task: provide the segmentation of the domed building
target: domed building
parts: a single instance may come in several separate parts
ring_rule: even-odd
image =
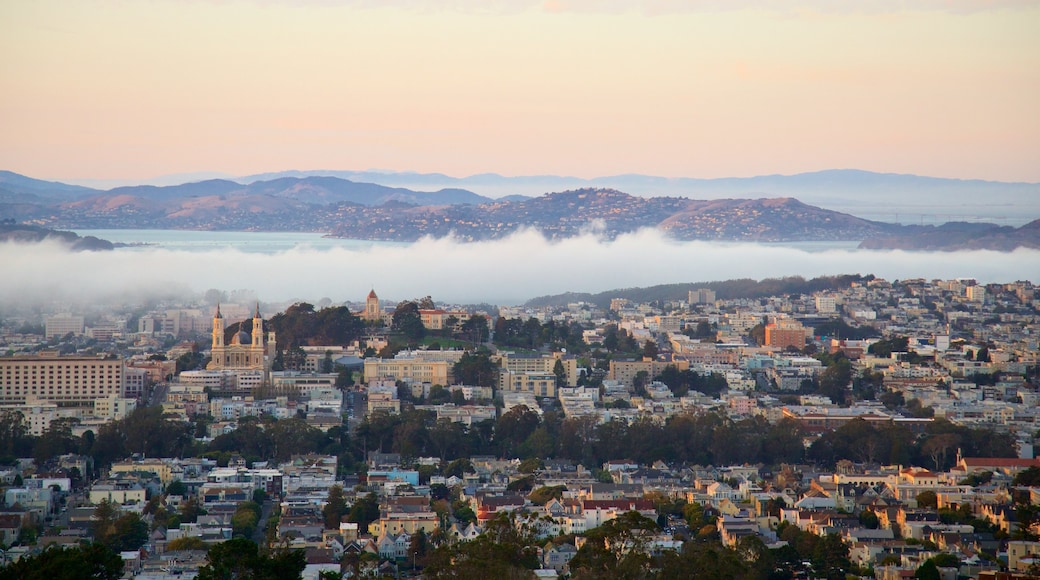
[[[252,333],[243,328],[232,336],[230,344],[225,344],[226,325],[218,304],[213,321],[211,352],[211,361],[207,366],[207,370],[248,370],[269,372],[270,360],[273,360],[276,346],[275,333],[271,330],[265,338],[262,320],[258,303],[252,322]]]

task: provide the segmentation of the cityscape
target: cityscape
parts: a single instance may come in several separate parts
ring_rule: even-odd
[[[700,577],[689,570],[711,563],[711,577],[898,578],[927,569],[946,576],[1036,575],[1040,521],[1040,459],[1033,459],[1040,429],[1038,289],[1031,281],[982,284],[970,279],[889,281],[866,274],[821,278],[726,282],[686,288],[685,296],[640,300],[638,288],[613,299],[479,308],[440,303],[429,297],[386,304],[376,292],[340,303],[267,304],[246,292],[209,291],[190,302],[99,307],[89,312],[40,312],[40,320],[8,315],[0,328],[4,510],[0,515],[9,575],[47,546],[103,545],[121,560],[123,578],[220,577],[226,568],[242,576],[282,565],[302,577],[470,577],[490,571],[518,577]]]
[[[3,0],[0,11],[0,580],[1040,580],[1040,2],[1018,0],[231,0]]]

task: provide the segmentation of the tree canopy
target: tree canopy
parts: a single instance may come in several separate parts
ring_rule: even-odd
[[[103,544],[94,543],[85,546],[71,547],[50,546],[38,554],[24,556],[17,561],[0,568],[0,580],[79,580],[83,579],[116,580],[122,576],[124,564],[119,554]]]
[[[207,555],[207,564],[199,569],[198,580],[288,580],[301,578],[306,562],[305,552],[301,550],[281,550],[266,554],[260,553],[257,544],[247,539],[236,538],[212,546]]]

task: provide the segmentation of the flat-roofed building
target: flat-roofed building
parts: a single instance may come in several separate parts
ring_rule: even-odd
[[[765,325],[765,344],[772,347],[782,349],[789,347],[793,347],[801,350],[805,345],[808,334],[808,330],[797,321],[789,320],[779,320],[776,322]]]
[[[117,420],[122,419],[130,415],[137,407],[137,398],[125,398],[114,395],[95,399],[94,404],[94,416],[100,419],[111,420]]]
[[[671,361],[641,360],[637,361],[621,361],[611,360],[607,379],[619,382],[629,387],[633,387],[636,375],[640,372],[646,372],[649,379],[656,377],[670,365],[674,365],[679,371],[689,370],[689,362],[682,359]]]
[[[420,309],[419,312],[424,327],[429,330],[441,330],[450,324],[453,319],[455,325],[463,322],[469,318],[469,314],[464,311],[447,311],[440,309]]]
[[[520,355],[505,351],[499,358],[500,369],[515,374],[520,373],[553,374],[558,360],[562,366],[566,377],[565,384],[557,385],[561,387],[575,387],[579,378],[579,371],[576,357],[564,355],[563,353],[556,353],[551,356],[529,355]],[[501,388],[505,388],[504,381]]]
[[[280,395],[310,397],[312,392],[334,388],[338,375],[334,373],[322,373],[287,371],[271,372],[272,386],[276,394]]]
[[[555,398],[557,395],[557,379],[554,374],[536,373],[514,373],[504,372],[500,374],[502,378],[501,385],[502,390],[506,392],[511,392],[528,393],[538,397],[550,397]]]
[[[698,289],[690,290],[688,293],[688,302],[691,304],[713,304],[716,300],[716,292],[707,288],[700,288]]]
[[[64,314],[48,317],[45,322],[45,337],[48,339],[59,338],[71,334],[78,336],[83,335],[85,322],[83,316],[76,316],[69,314]]]
[[[364,363],[364,375],[367,380],[391,379],[395,381],[420,382],[443,385],[449,385],[449,364],[444,361],[430,361],[418,359],[389,359],[367,358]]]
[[[76,406],[92,406],[96,399],[123,395],[124,379],[124,368],[122,360],[115,358],[83,357],[54,357],[31,356],[27,357],[0,357],[0,404],[24,405],[30,399]]]

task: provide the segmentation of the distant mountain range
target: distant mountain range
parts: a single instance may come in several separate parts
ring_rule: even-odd
[[[835,169],[790,175],[773,175],[708,179],[680,177],[676,178],[631,174],[586,178],[548,175],[526,176],[504,176],[492,173],[458,177],[435,173],[360,171],[291,171],[254,175],[233,179],[242,183],[286,177],[329,176],[396,187],[415,189],[462,188],[492,198],[508,196],[539,196],[546,193],[585,188],[614,189],[643,197],[667,196],[704,199],[794,197],[805,203],[880,221],[909,224],[940,224],[949,221],[987,221],[1016,226],[1040,217],[1040,183],[1017,183],[939,178],[902,174],[880,173],[851,169]]]
[[[317,231],[340,237],[376,240],[412,241],[427,236],[453,235],[466,241],[500,238],[524,228],[534,228],[551,238],[565,238],[592,230],[608,238],[649,227],[661,229],[676,239],[774,242],[835,240],[867,240],[864,245],[877,248],[935,249],[1040,247],[1040,228],[1035,222],[1020,228],[978,223],[955,223],[942,226],[903,226],[810,205],[788,196],[760,198],[693,199],[665,196],[639,197],[610,188],[587,188],[551,193],[532,198],[522,196],[494,199],[460,188],[419,191],[401,187],[354,181],[335,176],[277,175],[244,183],[219,179],[169,186],[118,187],[107,191],[39,180],[0,170],[0,219],[55,228],[78,229],[133,228],[268,231]],[[949,180],[857,173],[860,182],[874,182],[874,195],[881,195],[896,182],[919,180],[922,192]],[[811,194],[846,172],[823,173],[798,176],[753,178],[767,181],[793,179],[817,184],[806,188]],[[1035,203],[1037,196],[1025,193],[1037,185],[980,182],[973,187],[992,187]],[[722,183],[728,180],[685,180]],[[977,207],[993,207],[989,201]]]

